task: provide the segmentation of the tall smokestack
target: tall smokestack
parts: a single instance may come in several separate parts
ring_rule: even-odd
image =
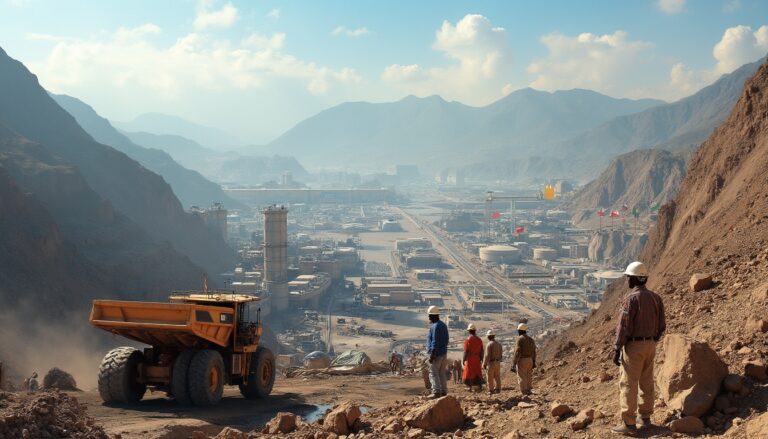
[[[279,311],[288,309],[288,302],[287,273],[288,269],[287,250],[288,245],[287,228],[287,218],[288,210],[283,206],[271,206],[263,210],[264,218],[264,280],[267,291],[271,293],[274,306]]]

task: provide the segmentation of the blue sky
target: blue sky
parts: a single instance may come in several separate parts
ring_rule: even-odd
[[[528,86],[546,90],[589,88],[615,97],[677,99],[692,93],[740,65],[758,59],[768,51],[768,2],[757,0],[543,1],[350,1],[231,0],[127,1],[0,0],[0,44],[11,56],[24,62],[49,90],[81,98],[107,118],[125,121],[150,110],[167,113],[231,131],[247,143],[263,143],[314,113],[347,100],[395,101],[411,93],[420,96],[435,94],[471,105],[486,105],[515,90]]]

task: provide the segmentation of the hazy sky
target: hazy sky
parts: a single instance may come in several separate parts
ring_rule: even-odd
[[[77,1],[55,0],[0,0],[0,44],[10,55],[26,64],[48,90],[80,97],[109,119],[126,121],[144,112],[164,112],[230,131],[248,143],[263,143],[318,111],[348,100],[395,101],[410,93],[421,96],[435,94],[472,105],[484,105],[526,86],[547,90],[589,88],[617,97],[649,97],[672,100],[688,95],[725,73],[768,53],[768,0],[544,1],[394,1],[186,0]]]

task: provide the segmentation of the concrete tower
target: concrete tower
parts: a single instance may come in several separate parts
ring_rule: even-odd
[[[263,210],[264,218],[264,280],[266,289],[271,295],[273,307],[276,311],[283,311],[288,308],[289,298],[287,281],[288,275],[288,267],[287,250],[288,246],[287,229],[287,218],[288,210],[283,206],[271,206]]]

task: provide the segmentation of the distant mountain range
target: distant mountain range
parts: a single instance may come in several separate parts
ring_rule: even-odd
[[[271,181],[279,181],[284,172],[290,172],[295,180],[303,182],[309,180],[309,174],[295,158],[278,155],[270,156],[256,155],[248,150],[253,148],[241,148],[240,151],[250,152],[245,154],[234,151],[225,152],[212,150],[194,141],[178,135],[160,135],[144,132],[126,132],[122,133],[136,144],[164,151],[184,166],[199,172],[206,177],[214,181],[224,184],[242,184],[255,185]]]
[[[206,207],[218,201],[228,208],[241,207],[239,203],[229,198],[223,191],[219,185],[207,180],[197,172],[185,168],[178,163],[168,154],[162,150],[146,148],[138,145],[114,128],[107,119],[100,116],[87,104],[75,98],[65,95],[52,95],[53,99],[63,108],[74,117],[80,126],[98,142],[112,147],[124,153],[145,167],[161,176],[169,183],[180,200],[185,207],[197,206]]]
[[[0,49],[0,192],[7,196],[0,211],[0,249],[14,261],[0,264],[0,299],[6,304],[30,305],[37,315],[63,315],[71,304],[82,313],[92,297],[159,298],[173,289],[193,288],[200,285],[203,273],[217,274],[231,268],[236,256],[220,236],[208,229],[199,218],[185,212],[170,186],[161,178],[121,152],[94,140],[71,115],[55,102],[27,69]]]
[[[486,158],[492,160],[498,155],[526,157],[540,151],[542,145],[551,145],[605,122],[616,116],[634,113],[665,103],[657,100],[640,100],[616,99],[588,90],[573,90],[550,93],[531,89],[525,89],[514,92],[489,106],[472,107],[456,102],[447,102],[438,96],[423,98],[410,96],[396,102],[376,104],[363,102],[345,103],[329,109],[301,122],[266,146],[267,150],[295,156],[305,164],[327,167],[356,165],[377,167],[405,163],[427,164],[432,167],[450,166]]]
[[[112,121],[113,125],[122,130],[132,132],[147,132],[162,135],[166,134],[183,136],[209,148],[220,150],[226,150],[245,144],[242,140],[223,130],[194,123],[180,117],[161,113],[152,112],[139,115],[134,120],[127,122]]]

